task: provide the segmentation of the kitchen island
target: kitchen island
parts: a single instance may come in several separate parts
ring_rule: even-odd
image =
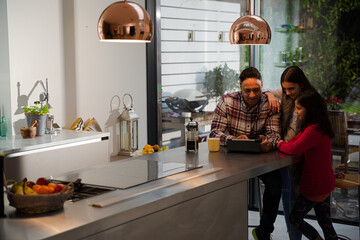
[[[47,134],[28,139],[23,139],[21,135],[15,135],[4,137],[0,137],[0,173],[4,172],[7,178],[18,181],[26,177],[30,179],[41,176],[48,176],[66,172],[98,164],[104,164],[109,162],[108,147],[108,141],[110,134],[106,132],[91,132],[83,131],[61,130],[61,133],[51,134]],[[3,198],[1,194],[0,199],[0,217],[3,217]],[[1,176],[0,181],[0,185],[3,186],[3,179]]]
[[[135,160],[152,160],[156,161],[184,163],[189,166],[202,166],[202,167],[122,190],[117,190],[76,202],[65,202],[63,210],[38,216],[22,216],[16,213],[15,209],[5,204],[6,218],[0,219],[0,239],[144,239],[247,239],[248,231],[247,191],[249,179],[273,170],[281,168],[295,163],[299,160],[276,151],[262,154],[228,153],[222,147],[219,152],[209,152],[206,143],[201,143],[199,147],[199,153],[186,153],[184,147],[169,150],[139,157]],[[106,165],[115,167],[123,161],[133,161],[134,158],[111,163]],[[72,175],[94,170],[94,168],[71,173]]]

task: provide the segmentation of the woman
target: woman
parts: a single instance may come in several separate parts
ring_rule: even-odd
[[[282,116],[282,132],[285,138],[289,138],[290,139],[296,135],[298,131],[300,124],[294,116],[295,108],[295,100],[299,95],[300,93],[305,91],[310,90],[316,91],[307,78],[302,70],[297,66],[290,66],[282,73],[281,80],[282,89],[276,89],[271,91],[267,91],[264,93],[268,96],[270,108],[277,112],[279,111],[281,105]],[[280,106],[278,100],[279,99],[282,101]]]
[[[270,106],[273,111],[278,112],[281,105],[281,112],[282,139],[288,141],[299,133],[301,123],[295,114],[295,100],[303,91],[311,90],[315,91],[314,87],[312,86],[302,70],[296,66],[289,66],[282,74],[280,83],[282,88],[264,92],[268,97]],[[284,168],[280,170],[283,184],[282,196],[282,200],[285,220],[290,240],[301,240],[301,233],[298,231],[290,224],[289,219],[290,212],[296,199],[296,188],[298,188],[301,168],[301,163],[293,166]],[[282,101],[280,106],[279,103],[279,98]]]
[[[297,97],[295,101],[295,111],[301,123],[301,132],[288,142],[280,141],[278,145],[278,149],[283,152],[288,154],[304,156],[304,164],[301,176],[300,187],[300,193],[292,210],[290,216],[290,222],[304,235],[309,239],[319,240],[322,239],[317,231],[311,225],[304,221],[304,218],[309,211],[314,208],[317,220],[323,231],[325,238],[330,240],[337,239],[337,235],[331,221],[330,206],[330,194],[334,188],[335,184],[335,177],[332,166],[331,157],[331,139],[334,135],[331,124],[329,120],[326,104],[318,92],[310,90],[305,92]]]

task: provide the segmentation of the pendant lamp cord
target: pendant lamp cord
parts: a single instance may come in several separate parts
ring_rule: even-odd
[[[252,3],[250,3],[254,0],[249,0],[249,9],[248,11],[250,16],[252,15],[256,15],[261,16],[261,0],[259,0],[259,4],[257,5],[259,10],[258,12],[260,13],[258,14],[255,13],[255,9],[254,8],[254,12],[253,14]],[[255,2],[253,5],[255,6]]]
[[[251,1],[253,0],[249,0],[249,10],[248,10],[250,17],[252,14],[252,6]]]
[[[256,13],[253,13],[252,5],[251,1],[252,3],[252,0],[249,0],[248,9],[248,15],[257,15]],[[259,0],[258,9],[259,7],[259,12],[258,16],[261,16],[261,0]],[[255,8],[254,11],[255,12]],[[255,4],[254,5],[255,7]]]
[[[259,0],[259,2],[258,7],[259,9],[258,14],[259,12],[258,16],[261,16],[261,0]]]

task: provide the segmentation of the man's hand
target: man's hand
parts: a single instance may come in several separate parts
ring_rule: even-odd
[[[245,135],[240,135],[234,138],[235,139],[247,139],[249,138]]]
[[[266,137],[262,135],[258,136],[262,139],[262,141],[260,145],[260,151],[263,152],[268,152],[272,150],[272,143],[268,141]]]
[[[263,93],[268,97],[269,105],[270,110],[274,113],[278,113],[280,110],[280,104],[278,99],[277,99],[273,93],[269,92],[267,92]]]

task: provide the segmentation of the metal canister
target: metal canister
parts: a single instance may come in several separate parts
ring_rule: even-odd
[[[198,122],[192,120],[194,119],[190,118],[190,121],[186,122],[185,125],[185,136],[186,150],[187,152],[192,151],[198,152],[198,126],[199,126]]]
[[[46,133],[52,133],[53,129],[53,125],[54,117],[53,115],[48,114],[46,120]]]

